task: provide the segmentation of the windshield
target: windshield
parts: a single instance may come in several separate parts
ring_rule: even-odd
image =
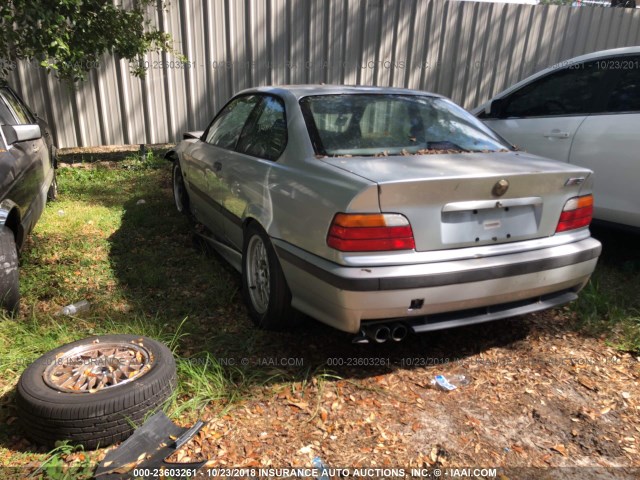
[[[504,151],[511,147],[502,142],[496,134],[469,113],[449,100],[435,97],[391,94],[345,94],[341,95],[321,95],[302,98],[300,103],[308,130],[317,154],[333,156],[362,156]]]

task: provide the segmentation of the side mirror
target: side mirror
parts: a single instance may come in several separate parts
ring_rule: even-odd
[[[183,139],[201,139],[204,133],[204,131],[192,131],[190,132],[184,132],[183,135]]]
[[[489,111],[488,112],[490,118],[503,118],[504,110],[506,103],[503,98],[499,98],[491,101],[488,107]]]
[[[3,125],[2,130],[6,139],[7,144],[11,145],[15,143],[38,139],[42,137],[42,133],[38,124],[28,124],[26,125]]]

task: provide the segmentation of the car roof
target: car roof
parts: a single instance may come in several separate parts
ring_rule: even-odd
[[[629,54],[640,53],[640,46],[633,46],[629,47],[624,47],[599,51],[586,54],[582,55],[566,60],[567,62],[584,61],[594,59],[607,57],[612,56]]]
[[[577,63],[604,58],[640,53],[640,46],[632,46],[598,51],[559,61],[553,65],[529,76],[492,96],[489,100],[472,109],[471,112],[476,115],[482,111],[491,100],[503,97],[518,89],[536,79],[544,76],[550,73],[564,68],[572,64]]]
[[[366,94],[384,94],[407,95],[414,95],[438,97],[443,97],[440,95],[418,90],[390,87],[379,87],[354,85],[352,86],[344,85],[308,84],[310,85],[286,85],[257,87],[244,90],[238,94],[263,93],[270,93],[282,96],[288,94],[293,96],[298,99],[308,96],[325,95]]]

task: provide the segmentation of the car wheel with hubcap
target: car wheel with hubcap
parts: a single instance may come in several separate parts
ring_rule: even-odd
[[[190,211],[189,206],[189,200],[180,165],[178,160],[175,160],[173,165],[172,176],[173,193],[176,209],[181,213],[189,215]]]
[[[49,187],[47,194],[47,201],[55,201],[58,196],[58,190],[57,177],[56,172],[58,164],[57,148],[52,145],[49,149],[49,153],[51,161],[51,167],[53,171],[53,179]]]
[[[53,179],[48,190],[47,195],[47,201],[54,201],[57,199],[58,195],[58,188],[56,172],[54,169]]]
[[[283,272],[273,247],[266,232],[254,223],[252,223],[245,229],[242,266],[242,280],[243,294],[251,318],[257,326],[270,330],[282,330],[293,325],[295,321],[295,313],[291,305],[291,294],[286,282]]]
[[[171,395],[176,385],[176,365],[171,351],[163,344],[150,338],[131,335],[106,335],[79,340],[50,351],[35,361],[24,371],[18,383],[17,394],[18,417],[28,438],[35,442],[50,445],[60,440],[68,440],[89,449],[106,446],[123,440],[133,433],[135,425],[142,424],[147,414],[161,407]]]
[[[19,286],[19,263],[16,244],[14,234],[12,230],[5,226],[0,226],[0,307],[12,313],[18,313],[20,297]]]

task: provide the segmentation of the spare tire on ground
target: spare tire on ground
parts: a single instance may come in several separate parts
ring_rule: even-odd
[[[18,417],[28,438],[37,443],[52,446],[57,440],[69,440],[88,449],[103,447],[124,440],[141,424],[148,413],[159,409],[171,395],[176,385],[176,365],[171,351],[164,345],[150,338],[131,335],[109,335],[88,338],[62,346],[47,353],[32,363],[23,373],[18,383],[17,392]]]

